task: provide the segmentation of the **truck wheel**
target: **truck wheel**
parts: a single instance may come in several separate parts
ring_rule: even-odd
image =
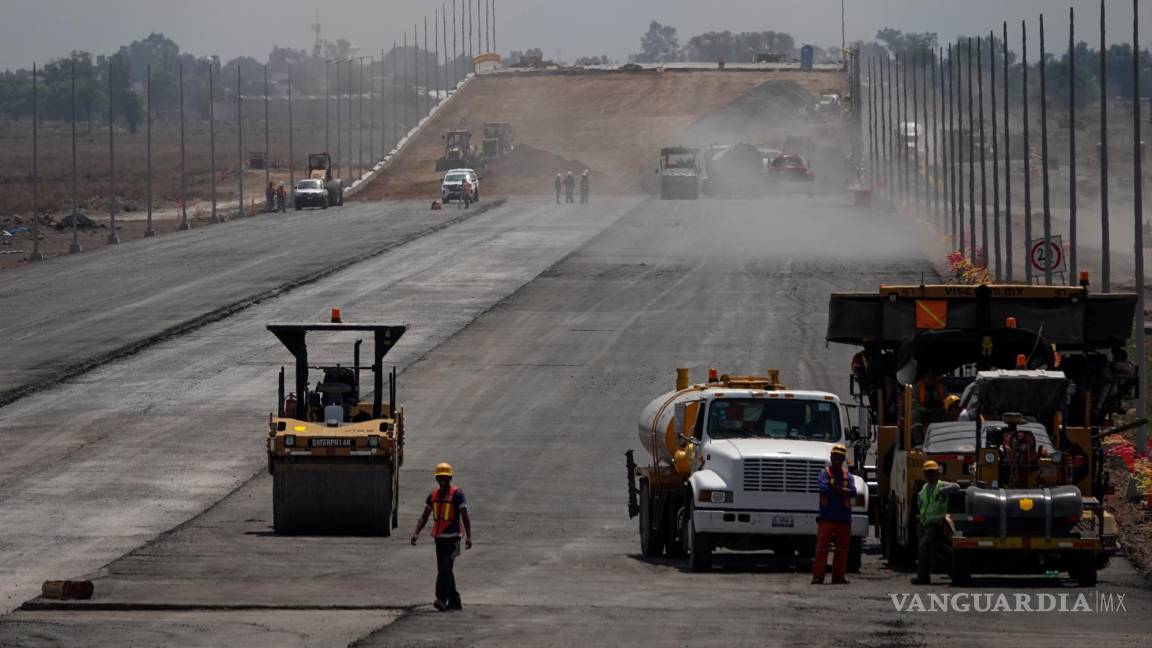
[[[712,539],[709,534],[696,531],[692,517],[692,506],[687,508],[689,518],[688,525],[689,531],[687,535],[688,540],[689,564],[691,571],[698,572],[710,570],[712,565]]]
[[[665,541],[663,528],[653,529],[651,520],[653,513],[652,509],[653,503],[647,482],[641,482],[639,494],[640,504],[639,527],[642,554],[646,557],[659,557],[663,555]]]
[[[952,586],[962,587],[967,586],[971,583],[972,567],[972,552],[967,550],[954,549],[952,553],[952,558],[950,574]]]
[[[862,549],[863,537],[851,537],[847,563],[847,571],[850,573],[859,573],[862,566]]]
[[[1071,567],[1069,571],[1071,577],[1075,579],[1080,587],[1095,587],[1098,581],[1097,554],[1095,551],[1080,551],[1073,558]]]

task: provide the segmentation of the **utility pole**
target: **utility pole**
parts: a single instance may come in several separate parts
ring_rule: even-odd
[[[186,167],[186,153],[185,136],[183,67],[182,63],[178,65],[179,93],[180,106],[179,110],[180,132],[180,169],[181,191],[181,218],[178,228],[179,232],[190,230],[191,226],[187,219],[187,190]]]
[[[295,184],[294,167],[295,162],[294,151],[294,134],[293,113],[292,90],[292,67],[288,66],[288,88],[287,92],[288,118],[289,142],[289,159],[288,163],[289,175],[289,191],[294,199]]]
[[[40,250],[39,233],[39,186],[38,163],[38,117],[37,106],[38,102],[37,91],[37,66],[34,61],[32,72],[32,120],[33,124],[32,185],[32,224],[33,248],[29,258],[30,263],[44,260]]]
[[[1025,242],[1026,246],[1032,246],[1031,182],[1030,177],[1030,136],[1028,91],[1029,93],[1027,54],[1026,20],[1021,20],[1022,36],[1021,56],[1023,77],[1022,102],[1023,147],[1024,169],[1023,177],[1024,187],[1024,210]],[[1032,266],[1030,256],[1026,255],[1024,260],[1025,278],[1026,283],[1032,284]]]
[[[264,162],[265,178],[264,184],[266,196],[268,192],[268,188],[271,183],[270,176],[271,161],[270,152],[270,112],[269,89],[268,64],[264,64],[264,80],[265,136]],[[270,200],[266,206],[266,212],[274,212],[274,200]]]
[[[237,163],[236,169],[238,181],[238,217],[245,217],[244,194],[244,175],[242,126],[243,122],[242,101],[242,67],[238,62],[237,69]]]
[[[331,151],[329,136],[330,112],[331,85],[330,84],[330,65],[333,60],[325,60],[325,120],[324,124],[325,142],[324,151],[327,152]]]
[[[336,69],[335,105],[336,121],[336,128],[335,155],[331,163],[332,170],[338,175],[342,161],[341,157],[342,149],[342,136],[341,121],[340,98],[340,85],[341,81],[340,72],[340,66],[344,59],[338,59],[334,61]]]
[[[1100,137],[1099,150],[1100,172],[1101,243],[1101,270],[1102,292],[1109,293],[1111,288],[1110,275],[1110,234],[1109,211],[1109,174],[1107,100],[1107,65],[1105,56],[1100,56],[1099,78],[1100,82]],[[1100,18],[1099,25],[1101,52],[1105,52],[1107,47],[1105,27],[1105,0],[1100,0]]]
[[[76,61],[74,55],[71,60],[71,115],[72,181],[71,185],[72,193],[72,239],[69,249],[69,254],[76,254],[82,252],[82,247],[78,239],[78,221],[79,217],[78,202],[78,174],[77,151],[77,131],[76,124],[77,120],[76,81]],[[151,202],[149,202],[149,210],[151,207]]]
[[[210,222],[215,224],[220,222],[217,207],[216,169],[214,125],[214,74],[215,60],[209,60],[209,121],[210,167],[211,203],[212,204]]]
[[[1074,8],[1069,7],[1069,125],[1068,129],[1069,141],[1069,280],[1069,285],[1078,278],[1077,237],[1076,149],[1075,136],[1076,106],[1075,81],[1076,72],[1075,61],[1074,22]],[[1100,56],[1105,56],[1103,50]]]
[[[151,78],[151,66],[149,63],[146,67],[146,202],[146,226],[145,237],[153,237],[156,233],[153,227],[153,191],[152,160],[152,107]]]
[[[108,68],[108,114],[109,136],[109,167],[110,189],[109,201],[110,219],[110,229],[107,239],[107,244],[119,244],[120,240],[117,231],[115,219],[116,213],[116,188],[114,142],[114,102],[113,79],[113,63],[109,59]]]
[[[1133,53],[1132,62],[1133,86],[1135,90],[1133,94],[1134,162],[1134,229],[1135,283],[1137,296],[1135,338],[1138,374],[1146,376],[1148,363],[1143,319],[1145,300],[1143,213],[1143,173],[1142,168],[1143,142],[1141,136],[1141,113],[1139,92],[1140,60],[1140,52],[1138,32],[1139,25],[1138,12],[1139,0],[1133,0]],[[1137,417],[1145,417],[1148,410],[1147,403],[1147,384],[1142,381],[1137,398]],[[1136,448],[1139,453],[1144,453],[1147,449],[1147,426],[1141,426],[1137,429],[1136,440]]]

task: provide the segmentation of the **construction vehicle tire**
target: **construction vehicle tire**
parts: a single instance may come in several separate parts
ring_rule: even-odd
[[[396,473],[393,462],[386,463],[356,464],[357,470],[349,470],[350,466],[334,466],[329,471],[322,465],[309,465],[277,463],[273,466],[273,524],[276,535],[305,534],[357,534],[389,537],[395,520],[396,502]]]
[[[656,530],[652,528],[651,518],[653,514],[653,502],[647,481],[641,481],[639,493],[640,504],[639,521],[639,529],[641,541],[641,550],[644,557],[659,557],[663,555],[664,551],[666,533],[662,522]]]
[[[859,573],[862,566],[862,551],[863,537],[852,536],[850,543],[847,564],[847,571],[850,573]]]
[[[1070,576],[1075,579],[1080,587],[1096,587],[1098,580],[1097,557],[1097,552],[1093,551],[1080,551],[1072,559],[1072,564],[1069,569]]]
[[[950,573],[952,586],[961,587],[967,586],[971,583],[972,569],[972,552],[967,550],[953,549]]]
[[[712,565],[713,541],[709,534],[695,531],[691,504],[687,507],[688,523],[688,532],[686,536],[688,544],[689,562],[690,569],[695,572],[709,571]]]

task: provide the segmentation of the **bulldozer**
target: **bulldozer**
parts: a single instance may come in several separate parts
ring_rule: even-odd
[[[477,171],[483,164],[480,154],[471,143],[472,133],[467,130],[454,130],[446,132],[443,137],[445,144],[444,155],[436,161],[436,171],[446,171],[459,168],[470,168]]]
[[[328,205],[342,206],[344,200],[343,181],[333,176],[333,167],[331,155],[325,152],[310,154],[308,158],[307,178],[322,180],[328,193]]]
[[[267,445],[268,472],[273,476],[273,526],[276,534],[359,534],[387,536],[398,526],[399,470],[403,462],[404,436],[404,409],[396,403],[397,388],[395,367],[388,371],[388,403],[384,403],[383,358],[406,331],[405,325],[342,323],[338,309],[334,309],[331,323],[276,323],[266,326],[295,357],[294,391],[285,396],[285,368],[279,371],[279,399],[275,414],[269,414]],[[311,365],[307,341],[309,333],[367,332],[372,336],[372,364],[362,368],[359,354],[363,339],[354,341],[352,366],[336,364]],[[372,398],[366,401],[361,376],[364,370],[372,373]],[[313,375],[319,378],[313,387],[309,381]]]
[[[1134,322],[1136,295],[1125,293],[1090,294],[1086,275],[1079,286],[881,286],[878,292],[831,295],[827,341],[864,347],[854,360],[850,391],[874,422],[869,436],[875,439],[876,508],[872,520],[879,529],[882,553],[890,565],[909,565],[915,561],[918,531],[917,494],[925,480],[922,467],[929,458],[940,465],[940,477],[962,487],[950,499],[946,523],[950,535],[951,584],[963,587],[976,574],[1067,572],[1080,586],[1094,586],[1098,572],[1118,549],[1116,521],[1102,503],[1113,490],[1103,465],[1102,437],[1118,430],[1109,419],[1137,389],[1138,378],[1121,356]],[[953,411],[929,396],[939,385],[944,393],[961,395]]]
[[[482,145],[483,156],[487,159],[491,159],[503,156],[511,152],[514,146],[513,131],[511,124],[502,122],[487,122],[483,124],[484,138]]]

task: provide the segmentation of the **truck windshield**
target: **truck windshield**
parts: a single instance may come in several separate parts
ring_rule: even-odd
[[[709,437],[716,439],[741,438],[760,438],[806,440],[825,442],[839,441],[841,437],[840,423],[837,408],[833,402],[791,399],[733,398],[714,400],[709,410],[707,422]]]
[[[466,174],[450,174],[445,177],[445,182],[450,182],[461,183],[466,179]]]
[[[318,180],[302,180],[297,183],[297,189],[323,189],[321,182]]]

